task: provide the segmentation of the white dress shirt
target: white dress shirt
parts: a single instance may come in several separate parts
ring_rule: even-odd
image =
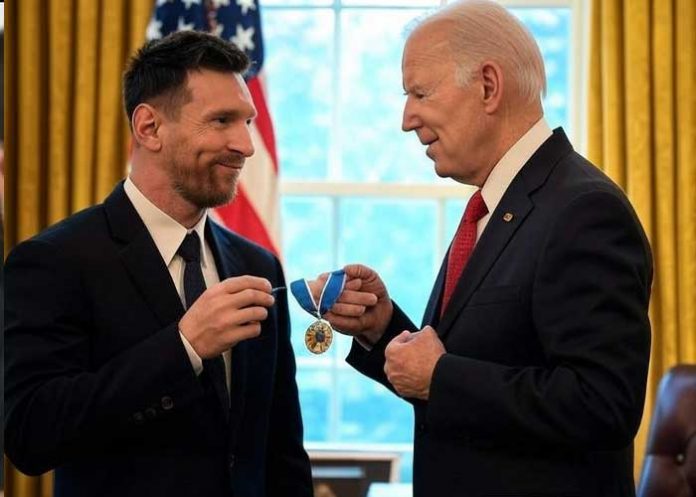
[[[481,189],[481,193],[488,210],[487,214],[477,222],[477,242],[480,237],[490,218],[512,181],[525,164],[547,139],[552,135],[552,131],[543,117],[532,126],[504,155],[492,170]]]
[[[190,231],[161,210],[144,195],[128,177],[124,184],[125,192],[143,221],[168,269],[184,308],[186,308],[183,283],[185,264],[183,258],[176,253],[188,233],[196,231],[202,244],[201,253],[201,265],[206,287],[210,287],[220,281],[213,255],[208,244],[205,239],[205,225],[207,218],[207,210],[197,224]],[[196,374],[200,374],[203,369],[202,359],[195,351],[184,335],[180,331],[180,336]],[[231,379],[230,371],[231,353],[228,349],[223,354],[227,386],[229,391]]]

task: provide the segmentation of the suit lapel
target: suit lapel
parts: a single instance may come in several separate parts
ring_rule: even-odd
[[[429,325],[438,330],[440,314],[439,312],[441,304],[442,294],[442,290],[446,273],[446,264],[448,253],[443,260],[428,301],[421,325],[422,329],[425,325]]]
[[[241,420],[244,408],[244,402],[247,383],[247,363],[246,344],[244,341],[237,344],[231,351],[231,382],[230,393],[226,388],[218,393],[224,406],[230,405],[230,409],[224,408],[228,420],[237,423]],[[230,277],[242,275],[241,256],[236,247],[220,234],[221,228],[215,225],[209,217],[205,229],[205,235],[214,257],[220,281]],[[229,402],[227,396],[229,393]],[[232,429],[234,432],[235,425]]]
[[[438,333],[442,339],[448,334],[457,316],[467,304],[471,296],[481,283],[513,236],[534,208],[531,198],[532,193],[542,186],[552,169],[562,157],[571,152],[572,148],[563,131],[559,127],[553,134],[532,156],[513,180],[490,218],[486,227],[475,247],[458,281],[448,306],[437,328]],[[440,295],[444,277],[440,277],[432,293]]]
[[[126,194],[121,182],[104,202],[104,206],[113,237],[123,245],[120,253],[122,261],[132,280],[155,315],[160,324],[164,327],[180,319],[184,312],[180,299],[167,268],[155,244],[141,219]]]
[[[155,315],[158,321],[163,327],[179,320],[185,312],[176,288],[157,248],[142,220],[127,196],[121,182],[104,202],[104,206],[113,238],[123,245],[120,253],[122,261],[132,280]],[[243,408],[244,390],[246,382],[246,360],[243,342],[232,349],[232,400],[228,401],[228,393],[225,385],[216,385],[215,388],[225,415],[229,420],[230,410],[227,405],[240,412]],[[233,246],[216,233],[217,229],[208,218],[205,235],[214,257],[220,280],[241,274],[236,251]]]
[[[446,335],[456,317],[468,301],[471,295],[478,287],[513,235],[521,225],[533,207],[525,192],[520,187],[520,182],[513,181],[500,203],[491,216],[485,229],[475,247],[457,283],[449,304],[442,317],[438,330],[442,338]],[[512,220],[508,222],[504,221],[503,216],[508,213],[513,215]]]

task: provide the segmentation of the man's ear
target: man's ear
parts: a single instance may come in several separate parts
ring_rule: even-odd
[[[485,61],[481,66],[480,73],[483,91],[482,100],[485,111],[489,114],[495,113],[500,107],[502,99],[504,87],[504,81],[503,72],[501,66],[495,62],[491,61]]]
[[[156,152],[160,150],[162,146],[160,133],[161,117],[160,113],[153,107],[146,103],[140,103],[133,112],[132,123],[133,137],[137,144],[146,148],[151,151]]]

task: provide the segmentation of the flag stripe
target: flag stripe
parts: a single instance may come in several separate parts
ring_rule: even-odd
[[[258,128],[266,148],[269,152],[270,157],[273,163],[276,174],[278,161],[276,153],[276,149],[275,138],[271,119],[266,102],[264,87],[262,83],[262,76],[258,76],[247,83],[258,113],[255,123]]]
[[[235,226],[235,232],[242,236],[251,240],[266,248],[278,256],[279,252],[274,243],[269,236],[263,223],[249,201],[249,198],[242,185],[239,186],[234,202],[215,209],[215,216],[226,225],[230,225]]]
[[[241,174],[240,183],[249,194],[249,201],[266,227],[269,237],[274,241],[276,246],[280,246],[278,224],[278,185],[277,178],[269,152],[265,147],[259,131],[253,124],[250,129],[256,148],[255,154],[247,160]]]

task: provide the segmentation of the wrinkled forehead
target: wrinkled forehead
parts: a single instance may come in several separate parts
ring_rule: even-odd
[[[402,69],[404,80],[408,80],[411,74],[432,71],[452,64],[454,60],[452,49],[449,39],[451,28],[445,21],[434,21],[420,26],[413,31],[407,40],[404,49],[402,60]]]
[[[414,64],[418,65],[448,62],[452,60],[452,50],[450,40],[452,33],[452,28],[449,22],[442,20],[437,20],[424,23],[415,29],[408,38],[405,45],[402,61],[402,66],[404,69],[408,66]]]

